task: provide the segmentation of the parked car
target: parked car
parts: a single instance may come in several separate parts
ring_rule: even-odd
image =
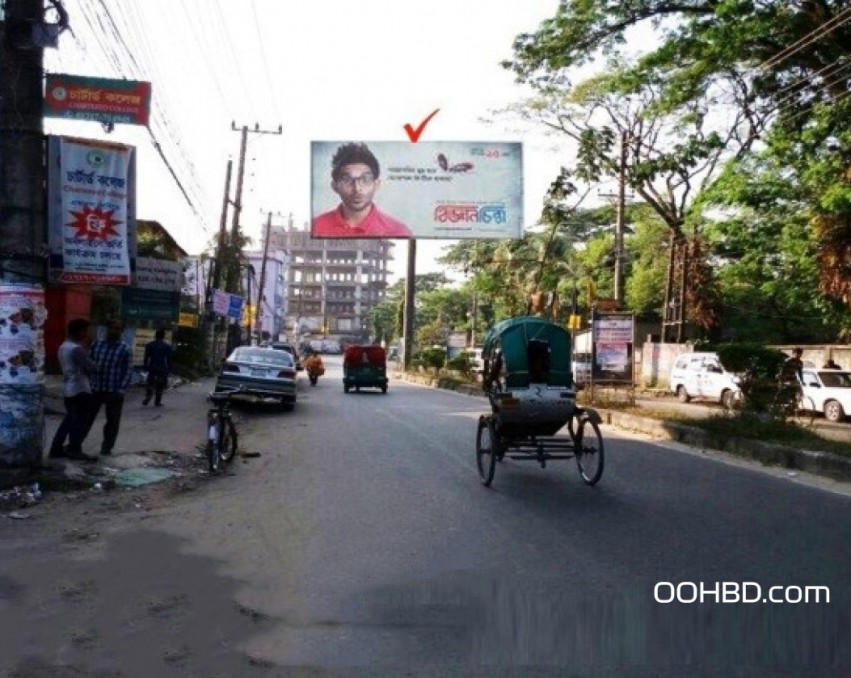
[[[843,421],[851,411],[851,372],[832,369],[817,370],[805,367],[802,371],[803,383],[802,389],[805,396],[804,402],[808,404],[810,398],[816,412],[822,413],[828,421],[837,422]]]
[[[574,384],[579,387],[583,387],[591,381],[592,371],[592,354],[585,352],[575,352],[572,357],[572,371]]]
[[[274,350],[280,350],[285,351],[291,354],[294,360],[297,371],[303,371],[303,366],[298,352],[295,346],[288,342],[272,342],[269,347]]]
[[[296,403],[296,369],[293,357],[288,351],[265,348],[243,346],[235,349],[226,359],[218,376],[215,387],[216,392],[229,391],[238,388],[241,395],[280,399],[285,410],[289,411],[293,409]]]
[[[718,401],[728,408],[734,407],[740,400],[742,396],[739,377],[723,368],[716,353],[704,352],[683,353],[677,358],[671,371],[669,380],[670,390],[675,393],[680,401],[686,403],[694,398]]]

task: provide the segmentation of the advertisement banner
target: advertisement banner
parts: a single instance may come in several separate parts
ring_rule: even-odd
[[[43,112],[46,117],[55,117],[98,121],[102,123],[125,123],[147,126],[149,121],[151,90],[151,82],[96,78],[64,74],[47,74]]]
[[[0,384],[38,384],[44,381],[45,350],[44,343],[44,325],[47,318],[47,312],[44,299],[44,289],[39,286],[23,284],[3,283],[0,286]]]
[[[51,137],[49,141],[48,210],[51,279],[59,282],[122,285],[130,285],[130,257],[135,255],[135,174],[134,170],[135,148],[124,145],[62,137]]]
[[[136,261],[135,278],[135,286],[141,289],[157,290],[168,292],[181,292],[183,285],[183,262],[158,259],[147,257],[138,257]]]
[[[215,314],[220,315],[239,320],[242,318],[242,311],[243,299],[239,297],[220,290],[213,289],[213,310]]]
[[[312,238],[390,238],[461,239],[519,238],[523,235],[523,197],[522,144],[513,142],[348,142],[314,141],[311,145],[311,172]]]
[[[592,368],[594,381],[605,382],[619,382],[633,384],[634,343],[634,318],[632,314],[613,314],[594,314],[592,324],[594,360]]]
[[[158,290],[150,290],[131,287],[126,287],[122,289],[121,300],[121,317],[126,320],[137,321],[156,321],[169,323],[178,321],[181,297],[180,292],[166,292]]]

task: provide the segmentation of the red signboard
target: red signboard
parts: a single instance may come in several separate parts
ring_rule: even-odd
[[[124,123],[148,126],[151,92],[151,82],[94,78],[64,74],[47,74],[44,107],[45,116],[99,121],[105,123]]]

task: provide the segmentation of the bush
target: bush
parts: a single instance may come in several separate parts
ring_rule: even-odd
[[[754,412],[770,412],[777,397],[778,387],[778,377],[787,358],[785,354],[775,349],[768,348],[760,344],[748,343],[730,344],[718,346],[716,351],[724,368],[739,375],[741,379],[740,385],[744,398],[744,409]]]
[[[462,352],[447,362],[446,367],[452,370],[459,372],[463,377],[468,378],[472,377],[475,367],[468,353]]]
[[[418,362],[425,368],[433,370],[436,374],[441,368],[443,368],[446,362],[446,353],[444,349],[440,348],[428,348],[421,350],[417,357]]]

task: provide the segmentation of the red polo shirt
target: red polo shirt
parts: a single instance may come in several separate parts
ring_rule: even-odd
[[[312,236],[323,238],[408,238],[412,237],[412,232],[405,224],[382,212],[373,204],[366,218],[359,225],[352,225],[344,221],[341,206],[318,216],[312,221]]]

